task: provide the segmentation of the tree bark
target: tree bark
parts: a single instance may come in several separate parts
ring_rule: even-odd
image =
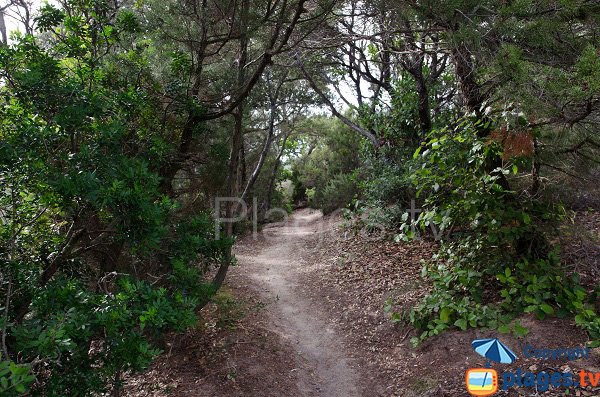
[[[239,104],[234,114],[235,118],[231,144],[230,160],[229,164],[228,193],[229,197],[237,197],[240,190],[240,169],[243,146],[243,123],[244,101],[242,100]],[[238,62],[238,72],[237,81],[240,85],[244,83],[246,75],[245,70],[248,57],[248,19],[250,3],[249,0],[243,0],[240,18],[240,54]],[[212,284],[215,290],[219,289],[224,281],[230,264],[232,259],[230,251],[222,262],[213,280]],[[237,203],[232,202],[227,205],[226,212],[226,217],[231,219],[237,211]],[[234,224],[228,221],[226,229],[226,235],[229,239],[234,233]]]
[[[479,118],[482,114],[482,109],[481,109],[484,99],[481,93],[481,89],[476,80],[476,72],[473,58],[470,52],[464,43],[459,43],[456,47],[452,49],[452,58],[459,84],[459,88],[463,98],[463,105],[468,109],[474,112]]]
[[[269,179],[269,183],[267,192],[266,205],[266,209],[267,211],[271,209],[272,196],[275,188],[275,184],[277,173],[281,163],[281,158],[284,152],[286,143],[289,135],[285,133],[279,152],[272,170],[271,175]]]
[[[0,10],[0,33],[1,37],[0,46],[7,45],[8,43],[7,30],[5,20],[4,10]]]
[[[419,97],[418,112],[420,124],[422,134],[426,134],[430,132],[432,125],[430,110],[429,97],[429,92],[424,76],[420,67],[419,70],[412,74],[415,79],[416,89]]]

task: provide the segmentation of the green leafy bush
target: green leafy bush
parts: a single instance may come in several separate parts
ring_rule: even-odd
[[[230,260],[232,239],[215,236],[214,221],[206,208],[185,209],[185,197],[173,194],[163,183],[173,152],[170,129],[160,117],[162,105],[150,95],[161,84],[152,77],[146,53],[130,43],[120,44],[119,39],[138,28],[132,13],[119,13],[115,27],[101,11],[90,18],[87,3],[69,2],[69,16],[48,5],[42,8],[39,22],[46,34],[42,44],[34,36],[21,36],[12,46],[0,46],[0,79],[11,83],[0,85],[0,271],[0,331],[3,342],[0,369],[0,395],[26,393],[35,396],[81,396],[120,391],[123,373],[145,369],[161,350],[167,332],[181,331],[196,324],[196,311],[212,297],[215,288],[204,278],[210,267]],[[185,59],[176,59],[172,68],[185,68]],[[88,29],[90,21],[92,17],[95,29]],[[99,37],[96,27],[104,32]]]
[[[495,167],[501,154],[499,144],[479,138],[478,130],[489,127],[488,122],[466,120],[453,127],[432,132],[427,142],[415,152],[414,157],[422,163],[415,169],[412,178],[418,195],[425,195],[423,211],[413,225],[409,222],[402,225],[400,239],[415,238],[414,227],[424,233],[433,224],[444,238],[440,250],[424,267],[423,275],[431,280],[434,289],[409,314],[410,323],[423,332],[415,343],[454,326],[463,329],[470,327],[488,327],[506,329],[507,325],[520,313],[535,313],[538,318],[555,314],[563,316],[572,313],[579,315],[583,326],[583,318],[592,329],[597,315],[586,301],[587,293],[579,284],[576,276],[569,278],[563,272],[557,250],[551,250],[547,241],[555,233],[562,214],[561,208],[521,196],[506,188],[506,179],[510,172],[517,172],[516,165],[509,163]]]
[[[343,208],[352,202],[359,193],[358,184],[359,175],[357,169],[359,162],[358,153],[363,142],[357,140],[354,132],[336,119],[318,117],[311,120],[306,127],[318,130],[322,136],[316,143],[306,142],[304,144],[312,145],[308,153],[292,161],[292,173],[291,177],[294,187],[294,201],[299,202],[305,200],[314,208],[322,209],[325,214],[330,213],[339,208]]]
[[[338,174],[328,181],[328,182],[323,190],[315,193],[313,200],[316,207],[322,209],[324,214],[328,214],[338,209],[348,206],[356,197],[358,190],[355,176],[352,174]]]
[[[32,302],[32,310],[36,315],[10,327],[11,334],[15,339],[15,349],[20,352],[22,361],[42,360],[49,375],[45,378],[43,390],[34,390],[34,394],[53,396],[76,395],[107,391],[107,385],[119,388],[120,374],[126,371],[144,369],[161,350],[155,346],[160,342],[159,336],[167,330],[182,331],[196,322],[195,308],[198,301],[184,296],[178,291],[169,292],[166,288],[156,288],[144,282],[121,278],[116,283],[117,287],[112,294],[90,292],[84,285],[73,280],[60,279],[53,282]]]
[[[364,151],[360,154],[363,161],[361,172],[368,177],[362,178],[359,184],[362,195],[365,199],[367,205],[377,208],[382,204],[387,205],[398,205],[404,208],[409,205],[412,197],[414,197],[414,188],[410,178],[410,173],[412,158],[412,151],[404,147],[398,148],[389,148],[385,147],[380,149],[376,154],[371,151]]]
[[[0,395],[8,397],[22,395],[26,394],[29,390],[30,385],[34,382],[35,378],[31,373],[29,366],[25,365],[18,365],[11,361],[0,361]]]

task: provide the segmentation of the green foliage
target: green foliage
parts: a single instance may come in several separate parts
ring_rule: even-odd
[[[358,194],[358,184],[359,174],[355,171],[359,164],[359,153],[362,142],[357,138],[355,133],[351,131],[338,120],[319,117],[311,120],[305,128],[311,128],[322,136],[316,143],[307,138],[308,153],[300,156],[292,162],[292,181],[294,185],[295,200],[300,201],[306,198],[312,207],[321,209],[326,213],[330,213],[351,203]]]
[[[363,161],[362,171],[367,177],[360,181],[360,185],[361,191],[367,201],[375,203],[374,207],[379,207],[380,203],[404,206],[409,205],[410,199],[414,194],[409,171],[412,160],[412,150],[407,148],[389,148],[383,147],[376,154],[371,151],[364,151],[360,154]]]
[[[123,32],[130,33],[136,33],[141,29],[140,24],[136,15],[130,10],[120,10],[117,16],[116,25],[119,30]]]
[[[65,16],[62,11],[49,4],[45,4],[39,11],[39,16],[35,19],[41,32],[50,31],[64,21]]]
[[[347,207],[356,197],[358,192],[355,174],[339,174],[329,180],[323,190],[315,193],[311,204],[314,204],[317,208],[321,208],[324,214],[328,214],[331,213],[337,209]]]
[[[381,146],[374,149],[338,120],[315,115],[298,123],[299,115],[314,103],[297,71],[285,70],[283,84],[270,92],[269,85],[279,77],[278,65],[290,63],[278,49],[287,48],[293,6],[276,6],[261,17],[258,6],[240,14],[241,3],[225,11],[219,4],[206,3],[200,13],[188,2],[155,1],[114,4],[103,0],[62,0],[60,7],[48,3],[38,9],[35,25],[39,35],[16,34],[11,45],[0,45],[0,331],[7,344],[0,362],[0,395],[81,396],[119,391],[123,372],[143,370],[160,351],[162,336],[194,325],[197,310],[216,294],[206,277],[212,266],[230,262],[233,239],[216,235],[210,213],[212,200],[228,191],[228,180],[243,185],[242,169],[256,161],[262,147],[265,121],[273,115],[275,140],[282,150],[271,150],[250,195],[253,199],[267,193],[260,211],[276,205],[291,210],[289,195],[276,187],[291,179],[296,201],[307,201],[327,213],[351,205],[369,233],[384,227],[400,228],[397,240],[407,240],[434,228],[445,237],[439,252],[423,268],[435,288],[407,315],[392,314],[394,321],[407,318],[423,332],[418,341],[453,327],[497,327],[501,332],[527,332],[516,320],[520,313],[539,316],[575,314],[575,321],[597,341],[600,338],[598,291],[591,295],[561,269],[559,251],[549,248],[563,209],[540,201],[509,178],[536,166],[570,174],[554,165],[568,155],[570,168],[597,165],[598,144],[592,127],[597,120],[600,66],[597,43],[598,6],[589,0],[488,2],[474,6],[472,1],[421,1],[417,7],[379,4],[374,8],[398,17],[380,20],[382,37],[367,44],[367,53],[360,54],[361,46],[327,54],[324,65],[350,59],[350,65],[326,68],[335,85],[350,74],[359,89],[368,81],[374,95],[347,113],[347,118],[374,132]],[[471,112],[502,113],[502,126],[493,140],[491,120],[452,122],[466,101]],[[232,153],[230,146],[233,125],[219,110],[240,105],[243,129],[241,151]],[[508,153],[507,139],[520,133],[531,146],[531,157]],[[416,197],[426,209],[413,225],[401,209]],[[235,303],[226,296],[217,299],[231,318],[222,319],[222,325],[233,326],[237,314]],[[330,29],[311,30],[321,18],[301,17],[311,31],[334,31],[353,27],[333,19]],[[279,104],[269,115],[265,99],[277,92]],[[229,174],[230,155],[240,156],[239,170]],[[247,37],[247,57],[240,57],[239,38]],[[248,23],[247,36],[238,26]]]
[[[600,347],[600,317],[591,309],[585,309],[579,314],[575,315],[575,320],[576,324],[586,330],[589,335],[591,340],[590,345],[591,348],[595,348]]]
[[[123,371],[144,369],[160,351],[155,346],[158,336],[167,330],[183,330],[196,323],[195,309],[197,302],[176,291],[170,292],[164,288],[156,288],[145,282],[121,278],[116,281],[117,289],[111,294],[90,292],[84,285],[74,280],[61,279],[53,281],[32,303],[32,309],[36,315],[11,328],[11,333],[16,339],[16,348],[27,362],[36,359],[45,361],[50,374],[45,380],[43,395],[55,396],[72,395],[86,395],[91,392],[106,392],[106,386],[114,382],[114,375]]]
[[[30,385],[34,382],[35,378],[31,373],[30,368],[26,365],[18,365],[11,361],[0,361],[0,394],[3,396],[10,397],[14,396],[25,395],[29,390]]]
[[[414,237],[411,229],[416,227],[423,232],[433,224],[440,234],[452,229],[452,235],[445,235],[439,251],[423,268],[423,275],[431,280],[434,289],[409,314],[410,322],[423,332],[416,343],[454,326],[463,329],[470,327],[505,327],[520,313],[534,313],[539,319],[554,314],[563,316],[572,313],[587,313],[591,328],[598,317],[586,301],[587,293],[578,283],[578,279],[565,276],[556,250],[551,251],[546,241],[556,229],[556,224],[560,219],[560,209],[517,196],[515,192],[506,190],[503,184],[513,165],[493,167],[500,154],[500,148],[496,143],[478,138],[478,129],[490,127],[487,123],[465,119],[452,128],[431,132],[428,141],[413,154],[422,164],[414,170],[413,179],[418,196],[425,194],[424,210],[414,224],[407,222],[402,226],[399,240]]]
[[[390,102],[383,105],[375,112],[371,106],[363,106],[359,111],[359,121],[377,133],[384,145],[374,150],[370,148],[364,148],[360,152],[361,167],[360,168],[361,176],[359,184],[360,196],[363,201],[357,208],[357,227],[362,223],[370,230],[375,223],[379,229],[397,230],[403,222],[401,216],[414,198],[414,188],[411,178],[411,171],[415,162],[412,156],[415,150],[425,138],[428,131],[423,131],[419,115],[419,96],[415,89],[415,77],[403,69],[393,80]],[[425,64],[421,71],[425,79],[430,79],[428,86],[428,98],[431,109],[439,105],[440,99],[453,83],[453,76],[445,72],[436,79],[430,78],[431,70]],[[445,125],[452,114],[451,109],[447,111],[434,113],[428,111],[433,125]]]
[[[172,130],[176,130],[178,120],[164,121],[162,104],[152,94],[162,88],[149,67],[147,46],[127,42],[140,27],[136,16],[130,11],[120,11],[113,22],[102,1],[69,2],[69,14],[50,5],[43,6],[37,21],[45,37],[21,36],[13,46],[0,46],[0,115],[0,290],[9,303],[0,307],[0,331],[7,342],[7,356],[0,364],[0,395],[88,396],[120,389],[123,372],[143,370],[159,354],[163,336],[172,331],[182,331],[196,323],[196,312],[216,291],[204,278],[209,267],[229,259],[233,240],[215,236],[214,222],[205,207],[181,213],[186,199],[173,194],[162,184],[174,152]],[[188,64],[184,56],[173,61],[173,71],[182,72]]]

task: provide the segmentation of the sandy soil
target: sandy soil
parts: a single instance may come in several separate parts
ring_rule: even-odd
[[[269,315],[273,328],[296,353],[304,358],[304,369],[300,372],[298,387],[303,396],[352,397],[361,395],[359,391],[362,386],[361,378],[340,337],[330,325],[325,313],[303,294],[299,284],[305,265],[302,255],[306,238],[316,232],[322,218],[319,212],[304,210],[294,214],[288,223],[272,225],[263,230],[263,236],[269,243],[257,253],[244,254],[243,249],[235,254],[240,266],[232,271],[232,277],[247,275],[259,287],[265,299],[276,298],[269,308]]]

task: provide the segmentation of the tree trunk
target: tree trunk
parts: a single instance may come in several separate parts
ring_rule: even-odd
[[[245,200],[249,192],[252,188],[258,177],[266,159],[270,150],[274,134],[276,114],[277,110],[277,93],[274,95],[270,95],[270,109],[269,122],[266,139],[257,164],[250,178],[247,183],[245,188],[241,196],[241,200]],[[278,86],[281,87],[281,84]]]
[[[241,126],[242,130],[240,136],[241,134],[241,142],[239,150],[239,167],[237,173],[236,194],[239,195],[242,191],[243,186],[246,184],[247,178],[247,168],[245,152],[245,145],[243,127],[243,116],[242,114],[241,122]]]
[[[228,191],[229,197],[237,197],[240,190],[240,169],[243,146],[243,125],[244,101],[241,101],[234,114],[235,120],[232,138],[230,159],[229,166]],[[241,35],[240,38],[240,53],[237,78],[239,87],[243,85],[245,81],[245,68],[248,56],[248,26],[249,0],[243,0],[239,23]],[[220,266],[212,282],[212,284],[215,290],[219,289],[224,281],[229,267],[232,261],[232,256],[230,250]],[[238,206],[236,202],[232,202],[227,205],[226,214],[226,218],[232,218],[237,211]],[[226,237],[232,237],[234,230],[234,223],[228,222],[226,230]]]
[[[459,43],[456,47],[452,49],[452,58],[455,68],[455,72],[458,79],[460,89],[463,99],[463,105],[468,109],[475,112],[475,113],[479,118],[482,113],[481,107],[484,101],[482,96],[480,87],[476,80],[475,66],[470,52],[464,43]]]
[[[430,113],[429,96],[429,91],[424,77],[420,66],[418,70],[415,70],[412,74],[415,79],[416,89],[419,97],[418,110],[419,119],[422,136],[430,132],[432,125],[431,117]]]
[[[7,45],[8,43],[7,30],[5,22],[5,17],[3,9],[1,12],[0,10],[0,33],[1,37],[0,46]]]
[[[452,58],[455,68],[455,72],[459,82],[459,87],[463,97],[463,105],[475,114],[478,120],[483,121],[477,129],[477,135],[481,138],[487,138],[492,131],[492,122],[485,114],[482,108],[485,99],[481,92],[481,88],[476,79],[476,67],[472,56],[467,46],[463,43],[459,43],[452,51]],[[503,165],[502,157],[494,156],[487,159],[485,167],[485,171],[489,173]],[[498,182],[501,187],[506,191],[510,191],[510,186],[504,174],[500,174]]]
[[[538,155],[538,141],[536,137],[534,137],[533,140],[534,145],[534,149],[532,163],[532,178],[531,195],[536,197],[539,192],[541,186],[540,171],[540,167]]]

